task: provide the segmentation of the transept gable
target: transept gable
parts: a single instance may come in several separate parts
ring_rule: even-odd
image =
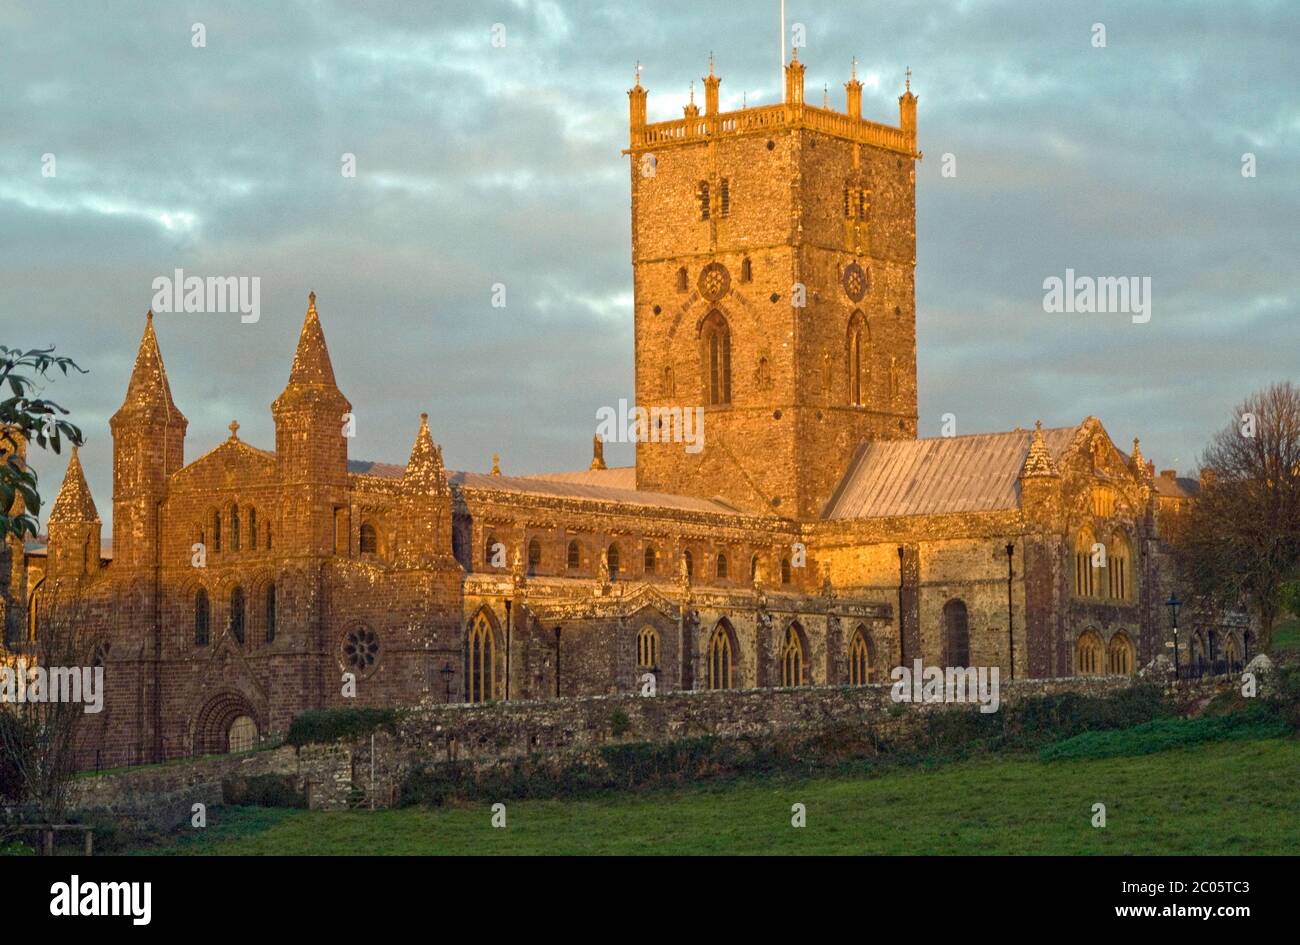
[[[275,480],[276,466],[274,453],[256,448],[240,440],[232,434],[230,438],[172,475],[170,485],[173,490],[228,488],[240,489],[254,482],[265,483]]]

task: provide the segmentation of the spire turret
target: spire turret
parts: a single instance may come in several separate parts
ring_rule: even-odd
[[[1031,439],[1031,443],[1021,471],[1021,479],[1060,476],[1057,467],[1046,444],[1041,431],[1042,426],[1041,420],[1037,420]]]

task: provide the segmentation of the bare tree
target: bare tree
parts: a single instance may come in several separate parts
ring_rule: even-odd
[[[24,673],[25,698],[17,699],[17,686],[5,689],[5,702],[0,705],[0,750],[11,787],[47,823],[61,823],[67,811],[72,779],[78,768],[78,741],[88,715],[85,708],[95,692],[102,701],[104,692],[101,673],[97,680],[95,670],[103,665],[103,638],[91,623],[89,602],[78,590],[70,589],[61,596],[45,592],[34,639],[10,648],[3,661],[7,682]],[[29,687],[38,678],[42,686],[35,699]]]
[[[1233,422],[1214,435],[1202,457],[1203,489],[1188,514],[1178,517],[1173,536],[1180,569],[1195,594],[1220,607],[1244,606],[1259,617],[1261,649],[1269,648],[1273,625],[1280,614],[1282,586],[1300,568],[1300,388],[1286,381],[1253,394],[1235,409]]]

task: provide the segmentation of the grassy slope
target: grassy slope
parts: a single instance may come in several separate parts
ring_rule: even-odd
[[[1300,619],[1290,618],[1279,622],[1274,626],[1271,650],[1276,657],[1285,654],[1300,653]]]
[[[1300,854],[1300,743],[1292,738],[1210,744],[1144,756],[1046,763],[1030,757],[965,762],[932,769],[896,771],[875,778],[843,777],[801,781],[746,782],[706,789],[564,801],[521,801],[508,804],[508,828],[491,829],[489,804],[438,810],[414,808],[378,812],[332,813],[247,808],[212,812],[210,827],[167,851],[202,854],[710,854],[901,854],[1153,854]],[[807,806],[807,828],[790,827],[790,806],[797,801]],[[1094,802],[1106,803],[1108,824],[1103,830],[1089,825]]]

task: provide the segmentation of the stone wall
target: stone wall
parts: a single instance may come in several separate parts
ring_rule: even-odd
[[[894,703],[889,683],[859,687],[808,687],[720,692],[676,691],[649,698],[629,694],[546,701],[484,704],[432,704],[404,713],[396,732],[332,744],[281,748],[163,764],[78,778],[74,786],[72,809],[109,814],[116,819],[159,829],[189,823],[193,803],[220,804],[224,780],[269,775],[288,777],[314,810],[340,810],[358,806],[389,806],[409,771],[454,762],[484,767],[532,756],[557,762],[578,759],[605,745],[670,742],[704,736],[724,739],[832,735],[857,727],[898,746],[925,733],[927,715],[952,706]],[[1063,679],[1002,682],[999,692],[1003,708],[1031,697],[1072,692],[1091,696],[1115,692],[1134,684],[1128,677],[1084,677]],[[1226,682],[1209,680],[1180,688],[1179,697],[1187,700],[1212,694]]]

